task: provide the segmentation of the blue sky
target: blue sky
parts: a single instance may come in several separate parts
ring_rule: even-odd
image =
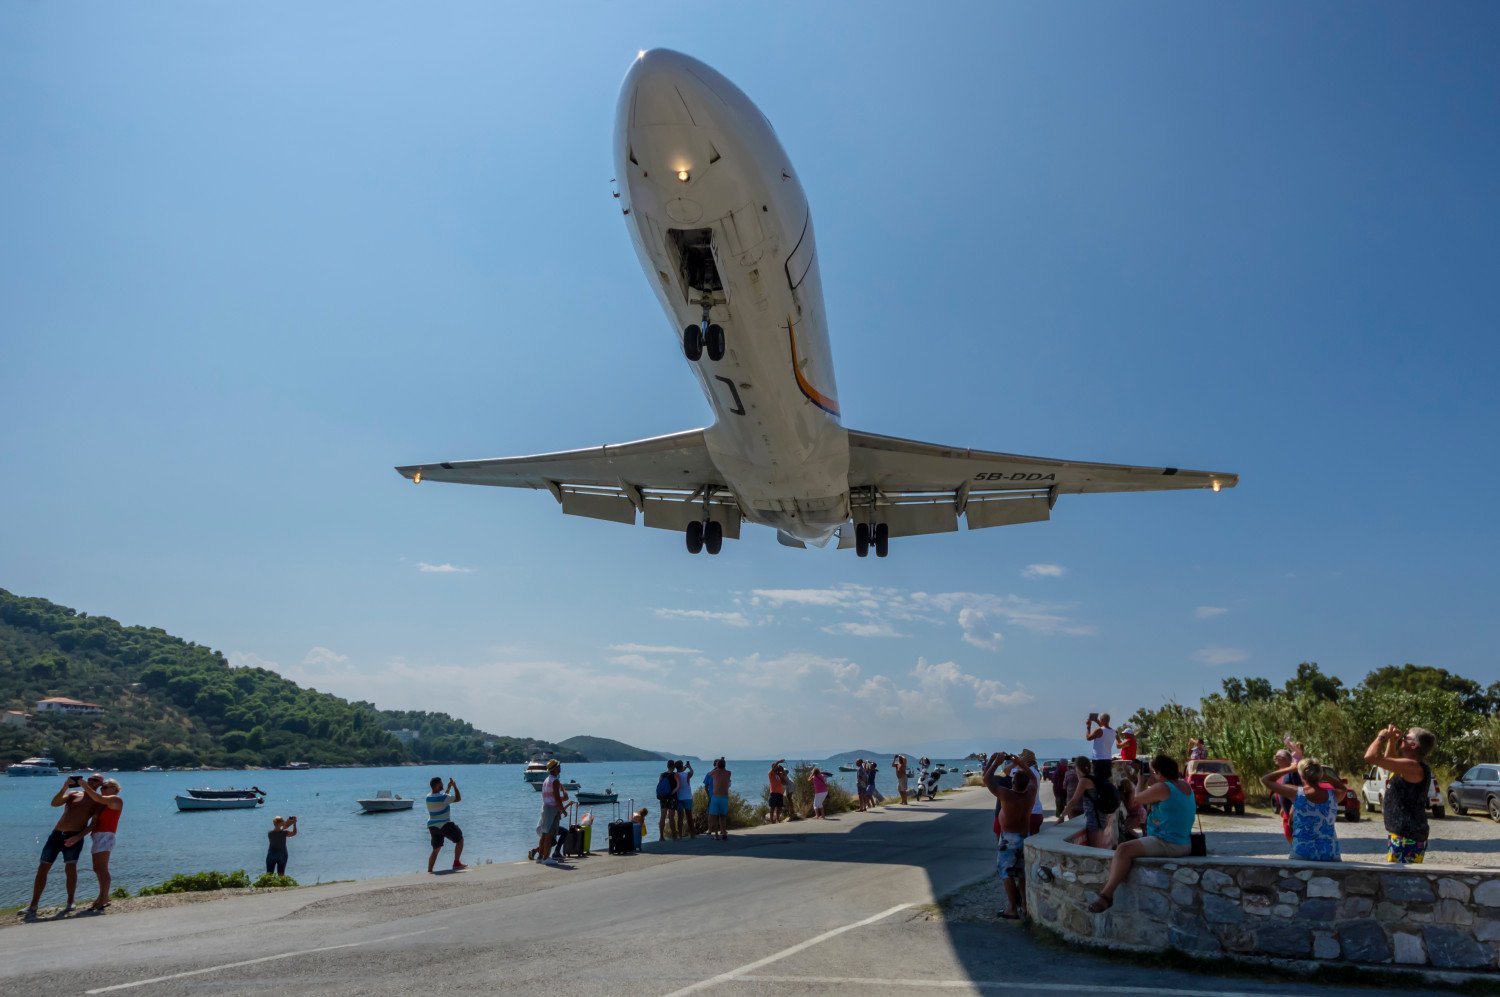
[[[791,4],[717,8],[692,18],[673,7],[347,4],[157,5],[89,9],[33,3],[0,7],[0,455],[0,587],[179,634],[341,695],[454,713],[496,732],[559,738],[585,732],[710,756],[1070,735],[1086,712],[1197,698],[1230,673],[1286,678],[1305,659],[1353,681],[1375,666],[1412,660],[1495,681],[1497,338],[1500,16],[1491,5],[994,5]],[[1064,497],[1050,523],[900,541],[886,561],[784,549],[758,528],[716,558],[689,558],[673,533],[565,518],[545,494],[404,483],[393,464],[542,452],[702,426],[709,413],[638,268],[611,192],[611,120],[619,83],[638,48],[677,47],[717,67],[762,106],[799,169],[815,214],[845,425],[870,431],[1025,454],[1238,471],[1241,487],[1222,493]]]

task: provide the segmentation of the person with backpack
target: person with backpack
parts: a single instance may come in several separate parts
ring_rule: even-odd
[[[669,761],[666,769],[660,774],[656,788],[656,795],[659,806],[659,838],[663,841],[667,840],[669,820],[676,809],[677,798],[676,793],[676,782],[673,763]]]

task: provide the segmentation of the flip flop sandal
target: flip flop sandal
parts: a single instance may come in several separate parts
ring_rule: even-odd
[[[1113,900],[1109,897],[1099,896],[1095,901],[1088,905],[1087,910],[1093,913],[1101,913],[1109,910],[1112,906]]]
[[[1021,915],[1017,913],[1010,913],[1001,911],[997,915],[998,919],[1011,920],[1021,920]]]

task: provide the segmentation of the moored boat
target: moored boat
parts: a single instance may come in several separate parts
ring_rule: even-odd
[[[236,799],[257,798],[264,799],[267,794],[258,787],[252,787],[248,789],[226,788],[222,789],[202,788],[186,790],[188,796],[198,799]]]
[[[580,785],[575,779],[560,783],[562,787],[571,792],[576,791],[580,789]],[[535,791],[541,792],[542,788],[542,781],[538,781],[529,783]]]
[[[378,790],[374,798],[362,799],[356,801],[365,813],[374,813],[400,811],[412,809],[415,800],[402,797],[388,789]]]
[[[611,787],[603,792],[577,791],[574,795],[575,801],[580,804],[592,805],[605,804],[613,804],[618,802],[618,794]]]
[[[527,763],[523,773],[524,781],[531,784],[540,784],[548,775],[546,759],[534,759]]]
[[[53,759],[43,756],[35,756],[7,766],[6,772],[8,776],[55,776],[60,773]]]
[[[177,795],[175,801],[179,811],[227,810],[236,809],[252,809],[259,806],[265,801],[260,796],[227,798],[199,798],[191,796]]]

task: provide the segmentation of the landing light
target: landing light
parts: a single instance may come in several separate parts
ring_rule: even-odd
[[[1221,490],[1221,483],[1217,480],[1212,481],[1212,490],[1216,493]]]
[[[419,484],[422,479],[422,473],[419,471],[414,474],[412,479],[414,484]],[[1217,490],[1217,485],[1215,485],[1215,490]]]
[[[686,169],[679,169],[675,175],[678,180],[685,183],[690,179],[690,172]]]

